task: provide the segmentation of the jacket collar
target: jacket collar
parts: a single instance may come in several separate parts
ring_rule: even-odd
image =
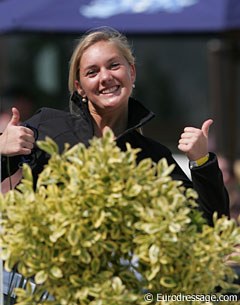
[[[143,104],[131,97],[130,96],[128,107],[129,107],[128,118],[128,126],[127,130],[132,129],[140,128],[153,118],[155,115],[152,111],[148,110]]]
[[[155,115],[152,111],[148,110],[145,106],[134,98],[130,97],[129,100],[128,122],[128,126],[126,130],[122,133],[122,135],[132,130],[140,128],[153,118]],[[74,92],[71,97],[70,102],[70,109],[71,113],[76,115],[78,116],[82,116],[88,119],[88,120],[92,120],[92,118],[88,108],[87,103],[83,103],[80,95],[76,92]]]

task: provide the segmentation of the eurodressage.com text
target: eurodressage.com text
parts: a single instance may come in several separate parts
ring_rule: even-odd
[[[144,296],[144,300],[148,303],[149,303],[153,301],[175,302],[173,301],[180,302],[191,302],[195,301],[208,302],[234,302],[239,300],[239,296],[235,294],[226,295],[214,294],[181,294],[183,293],[175,294],[171,294],[171,295],[159,293],[146,293]]]

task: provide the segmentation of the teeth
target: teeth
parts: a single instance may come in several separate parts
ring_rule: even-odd
[[[101,94],[106,94],[111,93],[115,91],[117,91],[115,90],[119,87],[115,86],[101,91],[103,93]]]

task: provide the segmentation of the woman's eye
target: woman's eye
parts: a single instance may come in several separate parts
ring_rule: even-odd
[[[97,72],[94,70],[91,70],[87,71],[86,75],[88,76],[92,76],[96,75]]]
[[[112,69],[117,69],[118,68],[120,64],[118,63],[112,63],[111,66]]]

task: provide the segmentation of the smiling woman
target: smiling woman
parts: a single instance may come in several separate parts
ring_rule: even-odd
[[[23,159],[29,163],[32,169],[35,184],[39,175],[50,156],[36,145],[33,131],[37,131],[38,140],[44,140],[46,136],[52,138],[57,144],[59,151],[62,152],[66,143],[72,146],[80,142],[88,146],[90,141],[94,136],[101,137],[106,128],[112,129],[118,147],[125,151],[127,142],[134,148],[139,148],[138,162],[146,158],[150,158],[156,162],[165,157],[169,165],[174,163],[175,167],[171,175],[174,180],[180,180],[186,188],[194,188],[199,196],[198,205],[208,222],[212,224],[212,215],[216,211],[218,215],[229,215],[229,208],[228,195],[224,186],[221,172],[218,166],[216,155],[208,152],[208,132],[213,120],[206,120],[200,128],[192,127],[186,127],[179,141],[179,149],[185,153],[191,163],[191,170],[192,182],[186,175],[174,159],[170,150],[165,146],[143,135],[140,130],[155,115],[139,102],[131,97],[136,77],[135,60],[131,49],[126,37],[114,29],[106,27],[102,27],[87,32],[79,41],[71,58],[69,76],[69,90],[71,95],[69,112],[48,108],[42,108],[31,118],[25,122],[23,127],[18,125],[20,115],[18,110],[14,107],[11,120],[0,138],[0,151],[4,157],[2,161],[2,178],[6,178],[16,172]],[[23,158],[23,155],[28,155],[28,158]]]

